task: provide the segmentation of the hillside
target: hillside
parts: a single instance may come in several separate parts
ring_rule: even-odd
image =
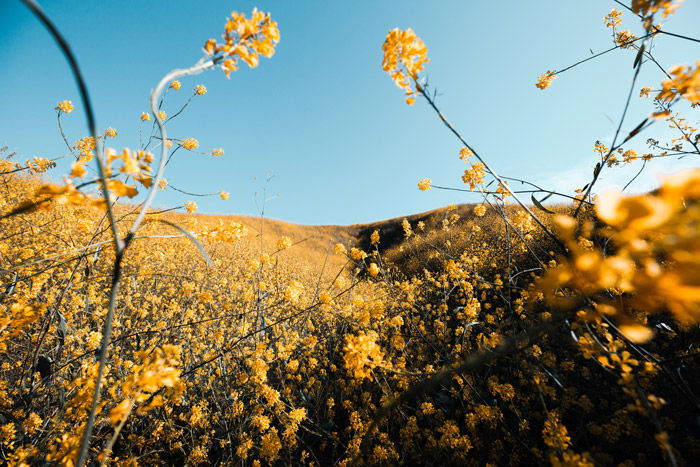
[[[631,342],[607,316],[588,318],[577,309],[550,305],[538,291],[547,289],[535,279],[558,264],[549,251],[554,248],[521,210],[510,205],[502,218],[498,212],[461,205],[363,225],[337,226],[303,226],[270,219],[173,213],[151,214],[130,247],[121,266],[118,295],[109,301],[115,256],[103,211],[58,196],[48,206],[2,218],[0,322],[0,418],[5,446],[17,446],[11,455],[28,462],[72,462],[92,399],[105,317],[114,313],[104,391],[91,444],[91,455],[103,456],[108,446],[116,464],[294,464],[301,460],[318,465],[362,463],[428,465],[521,463],[535,465],[565,457],[581,464],[661,463],[665,452],[654,447],[656,428],[638,429],[650,423],[644,400],[665,416],[657,421],[673,437],[677,456],[690,456],[697,447],[693,388],[700,380],[693,350],[698,328],[683,328],[664,314],[647,318],[658,336],[643,348]],[[0,208],[6,213],[36,195],[41,179],[8,176],[0,190]],[[134,216],[134,206],[119,204],[115,209],[122,233]],[[212,260],[209,264],[183,231],[191,232]]]

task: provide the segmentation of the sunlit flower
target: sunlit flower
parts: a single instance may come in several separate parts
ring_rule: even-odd
[[[189,201],[184,203],[184,206],[187,212],[191,214],[192,213],[196,211],[198,207],[196,202],[192,201]]]
[[[195,149],[199,147],[199,142],[195,138],[189,137],[191,138],[185,138],[187,139],[181,141],[181,146],[187,150],[191,150]]]
[[[431,183],[432,183],[430,179],[424,178],[419,181],[418,186],[419,190],[424,191],[430,190],[431,188]]]
[[[557,77],[556,71],[547,71],[539,77],[537,82],[536,87],[543,90],[551,86],[552,80]]]
[[[293,243],[290,237],[286,236],[281,236],[277,243],[277,249],[279,250],[283,250],[287,249],[291,247]]]
[[[622,12],[616,9],[612,9],[610,13],[603,19],[607,28],[612,28],[621,24],[622,22]]]
[[[74,106],[71,100],[64,100],[62,101],[58,102],[56,107],[55,109],[67,114],[72,112],[74,110]]]
[[[428,62],[426,45],[411,29],[401,30],[396,28],[388,32],[382,47],[384,54],[382,64],[383,70],[389,74],[397,86],[404,90],[407,97],[406,101],[410,106],[415,103],[414,95],[419,91],[417,82],[420,73],[424,68],[424,64]],[[415,86],[410,85],[413,81]]]

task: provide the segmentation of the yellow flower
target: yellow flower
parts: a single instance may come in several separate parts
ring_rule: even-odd
[[[340,243],[336,243],[334,246],[334,250],[335,254],[340,255],[344,255],[348,252],[347,251],[346,247],[342,244]]]
[[[277,245],[277,249],[280,250],[284,250],[290,248],[292,245],[292,241],[290,237],[286,236],[283,236],[278,240]]]
[[[363,251],[357,248],[352,248],[350,252],[350,256],[353,260],[358,261],[365,259],[368,255]]]
[[[169,82],[169,87],[175,90],[179,90],[181,87],[181,82],[177,80],[176,80]]]
[[[196,202],[192,201],[189,201],[184,203],[184,206],[187,212],[191,214],[192,213],[196,211],[198,207]]]
[[[621,24],[622,22],[622,12],[614,8],[604,19],[606,27],[612,28]]]
[[[465,184],[469,184],[470,188],[470,191],[474,191],[477,185],[484,183],[485,170],[485,166],[482,162],[477,162],[473,164],[471,169],[466,169],[463,175],[462,179]]]
[[[67,114],[72,112],[74,110],[74,106],[70,100],[64,100],[57,103],[57,107],[55,107],[55,109]]]
[[[218,193],[222,200],[226,200],[229,199],[230,195],[230,193],[222,190]]]
[[[356,336],[352,335],[347,335],[344,350],[344,359],[346,368],[351,371],[355,378],[360,379],[369,377],[373,368],[382,364],[383,358],[383,354],[380,346],[375,342],[378,337],[377,333],[373,331],[361,332]]]
[[[380,235],[378,230],[374,230],[370,237],[371,244],[375,245],[379,243],[380,241]]]
[[[169,182],[165,179],[160,179],[158,183],[158,187],[161,189],[165,189],[167,187],[168,183]]]
[[[224,154],[224,150],[220,148],[216,149],[215,149],[211,151],[212,156],[220,156]]]
[[[114,138],[117,134],[117,130],[111,127],[110,127],[105,130],[105,136],[108,137]]]
[[[375,263],[371,263],[368,269],[369,274],[373,277],[375,277],[380,273],[380,269],[379,268]]]
[[[486,212],[486,208],[483,204],[479,204],[474,209],[475,216],[482,217],[484,216]]]
[[[694,71],[691,66],[678,65],[672,68],[669,73],[673,78],[662,82],[662,90],[657,97],[657,99],[664,100],[670,100],[677,96],[687,99],[694,105],[700,103],[700,60],[697,60]]]
[[[122,421],[131,411],[132,407],[132,401],[129,399],[125,399],[111,410],[109,415],[110,421],[113,425],[115,425]]]
[[[151,116],[149,113],[143,112],[141,113],[140,119],[143,121],[149,121],[151,120]]]
[[[107,184],[109,191],[117,196],[126,196],[132,198],[138,194],[138,190],[134,186],[125,184],[119,180],[113,179],[109,180]]]
[[[191,138],[191,137],[181,141],[181,146],[188,150],[190,150],[195,149],[199,147],[199,141],[194,138]]]
[[[424,68],[424,64],[428,62],[427,53],[427,47],[412,29],[401,30],[396,28],[388,32],[382,47],[384,54],[382,64],[383,70],[389,74],[397,86],[404,90],[407,96],[406,103],[412,106],[415,102],[413,95],[417,93],[420,88],[417,82],[420,73]],[[415,89],[411,85],[411,79],[415,85]]]
[[[158,117],[163,121],[167,119],[167,113],[162,110],[161,109],[158,113]]]
[[[289,412],[289,418],[292,422],[297,424],[304,420],[306,417],[306,409],[302,408],[298,408],[300,409],[296,409]]]
[[[294,280],[289,281],[288,285],[284,292],[285,299],[291,303],[295,303],[299,301],[300,297],[304,290],[304,286],[301,282]]]
[[[664,199],[649,195],[641,195],[625,197],[618,191],[611,190],[602,194],[599,201],[596,205],[596,210],[598,217],[610,225],[617,227],[627,228],[631,230],[646,230],[659,227],[669,220],[673,213],[673,209]]]
[[[321,304],[327,304],[331,303],[332,299],[332,295],[329,292],[325,291],[320,293],[318,299]]]
[[[228,19],[225,25],[224,43],[218,43],[213,39],[207,40],[204,46],[204,50],[207,55],[218,55],[218,59],[223,59],[220,65],[228,78],[231,72],[238,69],[238,59],[242,60],[252,68],[257,66],[259,61],[259,55],[270,58],[274,53],[276,44],[280,39],[280,35],[277,23],[271,20],[270,15],[254,9],[250,19],[246,15],[234,11]]]
[[[637,38],[631,31],[627,30],[622,30],[617,33],[615,41],[617,45],[621,48],[629,48],[630,46]]]
[[[82,177],[85,175],[86,171],[83,164],[77,161],[72,164],[72,170],[70,176],[73,177]]]
[[[642,87],[640,91],[640,97],[649,97],[649,94],[652,88],[644,86],[646,87]]]
[[[203,95],[207,93],[207,88],[203,85],[196,85],[194,89],[195,94],[199,95]]]
[[[547,71],[538,78],[538,82],[536,83],[536,87],[542,90],[546,89],[546,88],[550,87],[552,80],[556,78],[557,76],[555,71]]]
[[[431,188],[431,183],[432,183],[430,179],[424,178],[419,181],[418,186],[419,190],[424,191],[430,190]]]
[[[473,152],[467,147],[464,147],[460,149],[459,158],[466,161],[468,159],[472,156],[473,156]]]

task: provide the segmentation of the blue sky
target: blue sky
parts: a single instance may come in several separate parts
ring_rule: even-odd
[[[266,191],[265,216],[305,224],[352,224],[405,215],[455,203],[480,201],[477,194],[437,191],[419,192],[415,184],[425,176],[436,184],[461,188],[464,164],[457,156],[460,146],[423,101],[409,108],[399,90],[381,69],[381,45],[388,29],[412,27],[428,46],[427,74],[439,93],[438,106],[499,173],[525,178],[555,189],[572,189],[585,183],[596,161],[592,150],[595,139],[610,143],[631,80],[634,51],[617,51],[561,75],[547,91],[536,90],[534,83],[541,72],[562,67],[610,47],[610,36],[601,19],[616,5],[609,0],[520,2],[426,1],[193,1],[103,2],[56,0],[41,3],[74,47],[90,88],[100,128],[115,127],[120,133],[110,146],[138,148],[139,114],[147,109],[148,92],[168,70],[192,65],[200,56],[204,40],[221,36],[226,16],[233,10],[249,13],[254,6],[272,13],[283,35],[274,58],[261,60],[259,68],[239,70],[228,81],[219,69],[183,79],[183,90],[169,93],[165,111],[173,114],[196,84],[205,84],[210,92],[195,99],[183,116],[168,126],[171,137],[196,137],[204,149],[223,147],[227,154],[219,158],[179,152],[165,176],[174,186],[192,192],[230,191],[231,199],[194,198],[169,190],[160,193],[155,204],[166,207],[195,199],[204,213],[258,215]],[[65,61],[50,38],[19,1],[0,2],[0,59],[4,65],[0,80],[4,109],[0,116],[0,146],[7,145],[23,159],[35,156],[54,157],[65,151],[56,127],[54,107],[59,100],[70,99],[80,108],[77,91]],[[676,63],[690,63],[700,58],[700,45],[662,36],[653,50],[666,70]],[[700,11],[698,2],[686,1],[666,26],[668,30],[687,35],[696,34]],[[652,187],[657,173],[698,164],[692,159],[653,165],[631,189],[640,190]],[[71,142],[87,134],[83,117],[76,111],[66,117],[65,128]],[[652,111],[651,101],[634,98],[628,130]],[[637,167],[610,170],[599,187],[624,184]],[[647,64],[638,85],[658,86],[663,76]],[[647,137],[665,135],[662,123],[642,136],[635,147],[642,150]],[[626,13],[624,27],[640,33],[638,24]],[[69,169],[63,163],[51,175],[57,179]]]

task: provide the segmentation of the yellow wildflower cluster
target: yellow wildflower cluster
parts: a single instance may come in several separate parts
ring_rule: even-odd
[[[469,186],[470,191],[474,191],[478,186],[484,183],[485,171],[485,165],[481,162],[476,162],[472,164],[471,169],[466,169],[462,177],[462,181]]]
[[[609,28],[613,28],[622,24],[622,12],[614,8],[604,19],[605,25]]]
[[[207,54],[215,56],[215,61],[219,63],[228,78],[231,72],[238,70],[238,59],[243,60],[251,69],[258,65],[260,55],[268,58],[274,56],[275,47],[281,38],[276,21],[272,21],[269,13],[263,13],[254,8],[251,18],[246,18],[244,13],[233,12],[225,24],[224,43],[219,43],[214,39],[208,40],[203,47]]]
[[[58,102],[56,107],[55,110],[59,110],[59,112],[66,113],[66,114],[70,113],[74,110],[74,106],[71,100],[64,100],[59,102]]]
[[[631,31],[627,30],[616,31],[615,39],[615,43],[621,48],[628,48],[638,39]]]
[[[194,138],[190,137],[185,139],[181,141],[181,146],[187,150],[191,150],[195,149],[199,147],[199,141]]]
[[[432,182],[430,179],[424,178],[419,181],[418,186],[419,190],[424,191],[430,190],[431,188]]]
[[[556,302],[572,300],[566,296],[556,297],[553,290],[569,286],[573,291],[595,297],[596,309],[607,315],[616,317],[621,323],[622,332],[632,341],[647,341],[652,335],[643,321],[635,320],[632,314],[635,310],[650,313],[670,310],[678,321],[686,325],[700,322],[700,301],[698,293],[696,258],[700,255],[698,231],[691,226],[700,221],[700,210],[697,205],[700,200],[700,170],[691,170],[665,179],[658,193],[623,197],[619,192],[608,192],[601,196],[596,207],[597,217],[608,225],[598,233],[611,238],[616,250],[606,255],[581,243],[576,235],[578,225],[571,217],[559,216],[556,221],[571,251],[571,259],[560,262],[557,267],[549,271],[542,282],[543,290]],[[590,226],[583,225],[588,237],[593,234]]]
[[[536,84],[536,87],[543,90],[551,86],[552,80],[558,77],[555,71],[548,71],[538,77],[538,80]]]
[[[677,65],[668,72],[673,78],[662,82],[662,89],[656,98],[666,100],[671,100],[677,97],[688,99],[693,105],[700,104],[700,59],[695,63],[695,70],[690,66]]]
[[[194,213],[198,208],[198,206],[196,202],[192,201],[189,201],[184,203],[185,210],[190,214]]]
[[[0,283],[0,463],[11,465],[75,465],[98,381],[102,383],[86,452],[88,464],[142,465],[397,464],[635,465],[692,464],[700,445],[692,419],[697,407],[691,390],[700,373],[695,345],[700,314],[699,279],[700,171],[692,170],[669,178],[654,192],[629,196],[613,193],[588,197],[580,189],[573,205],[547,205],[537,223],[526,207],[507,204],[505,181],[489,192],[482,185],[488,171],[466,146],[459,155],[469,165],[463,181],[488,196],[482,204],[460,205],[366,225],[309,227],[258,218],[193,215],[197,203],[184,203],[187,214],[171,209],[148,210],[137,235],[128,234],[138,206],[81,192],[88,186],[120,196],[137,196],[137,186],[154,186],[148,142],[136,150],[104,150],[104,177],[90,179],[87,164],[115,129],[101,135],[82,138],[71,149],[71,173],[62,184],[52,184],[36,175],[51,165],[47,158],[21,164],[2,160]],[[669,144],[649,139],[650,152],[597,142],[598,167],[692,152],[697,130],[668,106],[693,89],[694,71],[684,69],[672,75],[679,81],[663,91],[675,93],[654,103],[677,135]],[[230,72],[240,59],[255,67],[259,55],[270,55],[280,35],[270,17],[254,10],[251,20],[235,12],[227,22],[224,43],[207,42],[208,59]],[[426,46],[410,31],[394,30],[385,42],[385,66],[412,99],[426,58]],[[635,2],[644,15],[670,8],[671,2]],[[113,314],[111,345],[103,350],[105,318]],[[615,10],[605,19],[610,28],[621,25]],[[546,236],[541,226],[560,229],[560,239]],[[131,244],[123,256],[112,234]],[[176,140],[183,147],[198,148],[196,139]],[[113,208],[113,233],[103,210]],[[168,79],[163,84],[176,91],[182,83]],[[94,358],[107,349],[104,368]],[[112,289],[117,264],[120,288]],[[552,74],[537,84],[549,86]],[[200,84],[193,95],[207,92]]]
[[[355,378],[369,378],[372,369],[382,364],[383,358],[383,354],[380,347],[375,343],[378,337],[375,331],[370,331],[366,333],[363,332],[355,336],[351,335],[347,336],[344,348],[344,359],[346,368],[353,374]]]
[[[674,13],[680,6],[681,0],[677,1],[671,0],[632,0],[632,9],[635,13],[646,17],[654,14],[660,11],[662,12],[664,18]]]
[[[403,89],[407,97],[406,103],[410,105],[415,103],[414,95],[418,92],[419,86],[418,81],[420,72],[424,70],[424,64],[428,62],[426,46],[412,29],[401,30],[396,28],[388,32],[382,47],[384,53],[382,67],[384,71],[390,74],[392,79],[399,88]],[[411,85],[412,81],[415,87]]]

